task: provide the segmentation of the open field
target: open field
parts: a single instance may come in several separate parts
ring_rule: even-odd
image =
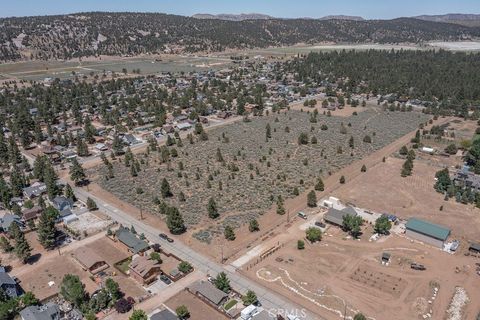
[[[190,143],[184,140],[184,147],[177,148],[178,157],[171,158],[168,164],[162,164],[158,153],[138,157],[143,163],[137,177],[133,179],[123,163],[114,161],[115,179],[104,180],[105,169],[103,165],[88,172],[90,177],[108,191],[123,200],[153,214],[159,211],[153,200],[155,196],[161,197],[159,190],[162,178],[166,178],[175,196],[166,199],[167,203],[177,206],[181,212],[194,237],[202,241],[209,242],[215,237],[222,237],[224,225],[239,227],[246,224],[250,219],[259,217],[272,206],[279,194],[285,199],[293,197],[295,187],[301,193],[313,186],[319,176],[325,177],[343,167],[381,148],[414,129],[429,117],[418,113],[385,112],[373,108],[350,117],[330,117],[319,115],[317,123],[310,123],[310,113],[294,111],[256,118],[251,123],[238,122],[226,127],[209,131],[209,141]],[[215,197],[221,218],[214,220],[207,217],[207,202],[210,197]],[[315,135],[318,144],[298,145],[297,140],[301,132],[307,133],[310,139]],[[265,135],[267,123],[271,128],[271,138],[266,141]],[[177,200],[181,190],[185,195],[185,202]],[[362,142],[366,134],[372,138],[372,143]],[[349,148],[349,138],[354,137],[354,149]],[[218,161],[216,154],[218,148],[224,161]],[[326,125],[329,130],[321,130],[321,125]]]
[[[360,241],[345,238],[345,233],[336,227],[329,227],[321,242],[313,245],[307,243],[305,250],[296,249],[296,240],[293,236],[286,242],[284,247],[249,269],[243,272],[252,278],[327,319],[341,319],[346,309],[348,318],[361,311],[371,319],[423,319],[423,315],[430,313],[433,319],[443,319],[456,286],[464,287],[472,302],[466,306],[464,319],[471,319],[480,306],[477,298],[472,298],[480,293],[475,289],[479,280],[475,272],[475,259],[463,256],[460,252],[453,256],[434,248],[411,242],[400,236],[392,235],[377,242],[367,242],[371,232],[365,232]],[[410,262],[424,263],[428,271],[421,272],[410,270]],[[380,262],[381,252],[389,252],[392,256],[389,266],[383,266]],[[301,230],[297,234],[298,239],[303,238]],[[434,294],[437,287],[439,294]]]
[[[457,51],[476,51],[480,50],[480,42],[476,41],[460,41],[456,42],[431,42],[427,44],[430,46],[446,50]]]
[[[140,69],[140,74],[144,75],[165,72],[185,72],[207,70],[227,67],[231,63],[229,58],[223,57],[206,57],[167,55],[159,56],[143,56],[127,58],[119,57],[109,57],[105,56],[100,59],[86,59],[82,61],[75,60],[65,61],[34,61],[0,64],[0,75],[5,79],[9,79],[32,80],[39,81],[48,77],[64,79],[74,79],[72,71],[79,76],[85,75],[89,76],[91,72],[101,75],[105,71],[121,73],[125,67],[130,74],[135,69]]]
[[[189,319],[194,320],[227,320],[228,318],[201,300],[191,293],[185,290],[183,290],[171,298],[165,303],[171,310],[175,310],[178,306],[185,305],[190,313]]]
[[[424,160],[415,160],[412,176],[404,178],[400,176],[401,167],[404,161],[396,158],[388,158],[385,163],[381,163],[370,169],[364,174],[359,176],[346,185],[339,188],[333,195],[345,202],[351,202],[360,207],[379,212],[387,212],[395,214],[402,218],[417,217],[441,224],[451,228],[454,237],[471,240],[480,240],[478,232],[480,224],[480,209],[476,208],[471,205],[465,205],[458,203],[453,199],[445,202],[443,195],[433,189],[435,173],[442,167],[432,165]],[[439,207],[443,206],[442,212]]]

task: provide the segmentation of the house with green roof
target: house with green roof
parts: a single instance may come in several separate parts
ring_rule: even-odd
[[[406,236],[413,239],[432,245],[436,247],[442,248],[445,242],[449,236],[452,231],[446,227],[423,220],[415,218],[410,218],[406,225]]]

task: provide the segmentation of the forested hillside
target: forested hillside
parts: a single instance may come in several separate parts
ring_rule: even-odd
[[[285,20],[279,19],[236,21],[229,21],[214,19],[198,19],[181,16],[151,13],[82,13],[70,15],[11,18],[0,19],[0,61],[9,61],[23,59],[65,59],[103,54],[108,55],[132,55],[144,53],[176,52],[220,51],[226,48],[245,48],[290,45],[300,43],[339,42],[362,43],[374,42],[381,43],[396,43],[405,42],[416,43],[431,40],[450,40],[467,39],[480,36],[480,28],[471,28],[458,25],[405,18],[390,20],[372,20],[366,21],[297,19]]]
[[[299,58],[289,62],[288,70],[296,72],[299,80],[319,82],[325,80],[335,82],[338,78],[349,79],[343,81],[344,90],[361,90],[378,94],[391,94],[402,95],[408,98],[416,98],[424,100],[443,102],[449,107],[460,106],[472,102],[478,103],[480,99],[480,54],[456,53],[441,51],[412,51],[408,50],[394,51],[385,51],[371,50],[369,51],[350,51],[322,53],[311,53],[305,59]]]

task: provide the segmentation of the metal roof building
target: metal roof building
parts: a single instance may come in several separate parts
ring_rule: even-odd
[[[406,226],[406,235],[411,238],[427,243],[440,248],[443,248],[444,243],[450,235],[451,230],[443,226],[436,224],[423,220],[415,218],[408,219]]]

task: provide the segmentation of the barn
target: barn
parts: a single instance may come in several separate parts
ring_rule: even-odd
[[[443,226],[436,224],[423,220],[415,218],[410,218],[406,225],[406,233],[407,237],[429,244],[439,248],[443,248],[444,243],[450,235],[451,230]]]

